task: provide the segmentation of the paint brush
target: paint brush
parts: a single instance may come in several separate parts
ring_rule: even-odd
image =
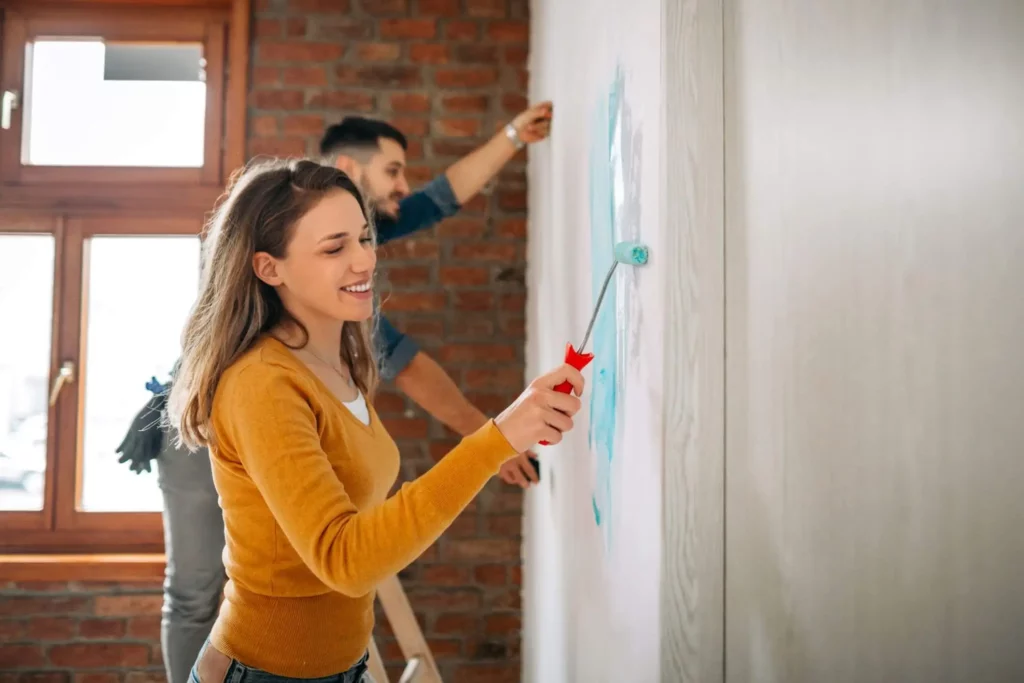
[[[564,362],[579,370],[584,369],[594,358],[593,354],[583,353],[589,339],[601,307],[605,294],[617,267],[620,263],[635,266],[642,266],[647,264],[648,258],[648,247],[635,242],[618,242],[613,249],[613,262],[605,277],[596,303],[586,331],[578,349],[573,347],[571,343],[567,343],[566,348]],[[571,392],[572,386],[568,381],[555,387],[555,391],[567,394]],[[530,459],[539,476],[539,463],[535,458]],[[549,445],[548,442],[541,441],[539,445]]]

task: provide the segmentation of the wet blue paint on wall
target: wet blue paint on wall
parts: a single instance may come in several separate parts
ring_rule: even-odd
[[[620,339],[617,315],[616,287],[613,282],[609,287],[592,333],[592,351],[594,355],[590,394],[590,427],[588,437],[590,449],[595,458],[596,472],[592,501],[595,523],[603,529],[607,545],[611,544],[610,525],[612,506],[612,464],[615,453],[619,411],[617,402],[620,391]],[[609,92],[601,98],[596,108],[591,130],[589,181],[591,244],[592,300],[595,305],[604,278],[613,261],[616,221],[615,210],[613,152],[622,86],[622,74],[617,72]]]

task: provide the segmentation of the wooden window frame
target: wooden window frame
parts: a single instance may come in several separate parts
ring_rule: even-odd
[[[12,129],[0,133],[0,233],[45,233],[54,235],[54,283],[49,371],[51,384],[64,360],[73,360],[78,374],[83,373],[87,279],[86,242],[91,236],[197,234],[232,172],[245,163],[247,79],[250,44],[251,0],[0,0],[0,19],[6,39],[0,49],[0,76],[6,89],[11,66],[7,52],[17,52],[18,84],[22,80],[24,46],[34,26],[46,28],[45,34],[81,35],[141,39],[169,36],[164,27],[174,25],[181,40],[199,36],[220,55],[220,66],[207,54],[208,104],[215,90],[217,105],[207,108],[206,162],[215,157],[215,165],[205,164],[199,177],[174,177],[165,172],[183,169],[100,169],[106,177],[84,181],[56,167],[21,167],[17,182],[9,181],[9,146],[13,144],[20,164],[21,110],[12,121]],[[43,510],[36,512],[0,511],[0,579],[21,579],[26,576],[85,578],[100,580],[149,579],[162,572],[163,533],[160,512],[86,512],[76,509],[82,474],[80,459],[84,380],[79,376],[49,409]],[[12,48],[9,31],[9,19],[16,15],[25,28],[24,39]],[[140,182],[139,170],[158,171]],[[37,171],[54,171],[47,178]]]

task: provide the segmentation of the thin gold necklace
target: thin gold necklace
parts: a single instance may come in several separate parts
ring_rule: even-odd
[[[311,355],[323,364],[340,376],[347,384],[350,388],[354,388],[355,384],[350,374],[345,374],[339,369],[335,367],[330,363],[326,361],[308,347],[307,345],[303,350],[307,351]]]

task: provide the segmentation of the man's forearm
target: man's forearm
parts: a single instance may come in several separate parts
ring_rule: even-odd
[[[465,436],[474,433],[487,422],[488,417],[474,406],[469,401],[442,367],[421,350],[396,377],[396,383],[399,389],[435,418],[459,434]]]
[[[474,196],[489,182],[494,178],[506,163],[517,153],[514,145],[503,132],[499,132],[486,143],[450,166],[445,173],[459,204],[464,204]]]

